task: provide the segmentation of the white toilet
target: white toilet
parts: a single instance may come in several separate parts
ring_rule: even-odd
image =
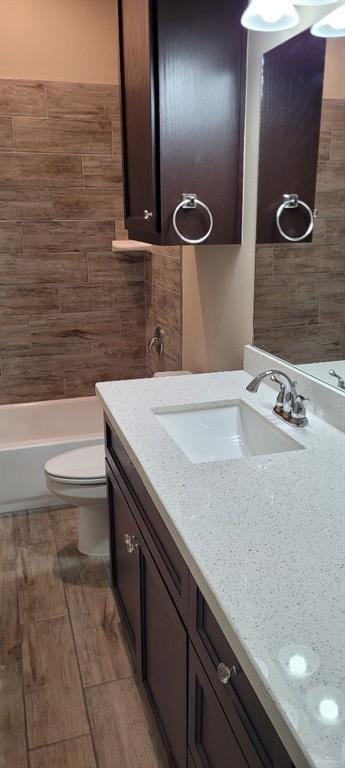
[[[98,444],[85,447],[58,455],[46,462],[45,469],[46,482],[49,491],[68,505],[80,507],[78,548],[81,553],[91,556],[107,556],[109,552],[109,540],[106,495],[105,451],[104,444]]]

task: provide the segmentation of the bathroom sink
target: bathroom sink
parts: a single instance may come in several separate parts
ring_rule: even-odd
[[[241,400],[237,400],[219,404],[202,404],[192,408],[187,406],[178,408],[154,409],[154,414],[166,431],[192,463],[212,462],[233,459],[286,452],[304,449],[300,444]]]

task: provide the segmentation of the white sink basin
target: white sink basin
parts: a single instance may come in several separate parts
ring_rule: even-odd
[[[270,422],[241,400],[220,404],[206,404],[191,408],[187,406],[179,408],[161,409],[155,409],[154,413],[164,428],[192,463],[211,462],[300,450],[304,447],[287,435],[280,429]]]

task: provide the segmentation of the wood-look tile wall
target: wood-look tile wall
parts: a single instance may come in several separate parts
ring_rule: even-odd
[[[146,330],[146,343],[153,336],[157,326],[163,327],[165,334],[165,349],[163,355],[158,356],[156,351],[147,352],[147,366],[148,374],[152,375],[159,371],[172,371],[181,369],[182,361],[182,284],[181,267],[182,247],[159,247],[153,246],[150,254],[146,254],[145,261]]]
[[[177,333],[180,326],[180,289],[170,276],[180,269],[176,254],[166,259],[168,267],[162,269],[163,283],[151,283],[151,289],[146,291],[148,309],[145,313],[145,253],[112,253],[111,245],[113,238],[124,239],[122,172],[118,88],[113,86],[1,79],[0,84],[0,404],[93,394],[96,380],[146,376],[145,318],[151,321],[153,313]],[[180,366],[180,351],[176,339],[170,362]],[[157,248],[156,261],[161,257]]]
[[[258,246],[256,253],[255,301],[254,316],[254,344],[259,347],[293,363],[312,362],[344,359],[345,355],[345,130],[345,101],[328,99],[323,104],[316,203],[320,215],[316,220],[312,244],[285,244],[273,246]]]

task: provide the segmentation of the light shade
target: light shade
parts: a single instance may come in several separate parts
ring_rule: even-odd
[[[344,5],[336,9],[313,25],[311,29],[311,33],[316,36],[326,38],[345,37],[345,3]]]
[[[337,2],[337,0],[292,0],[293,4],[299,6],[315,6],[333,4]]]
[[[277,31],[296,27],[299,21],[299,16],[291,0],[251,0],[241,19],[242,25],[247,28],[256,31]]]

